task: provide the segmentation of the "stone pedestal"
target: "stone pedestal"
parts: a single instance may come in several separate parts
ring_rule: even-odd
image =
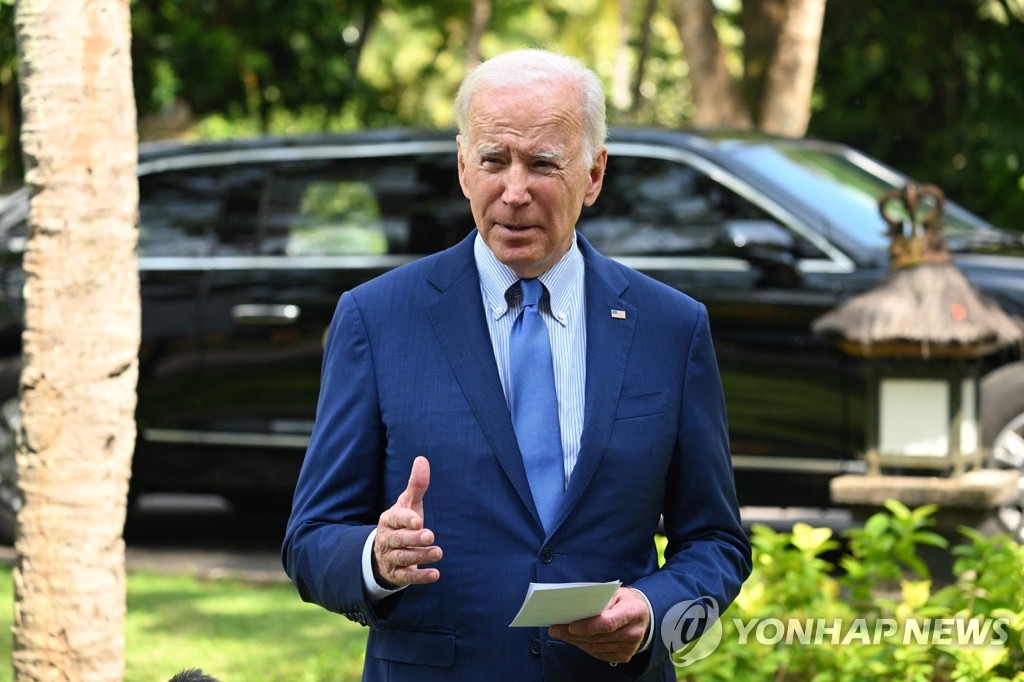
[[[850,508],[856,517],[866,517],[880,509],[886,500],[894,499],[911,508],[927,504],[936,504],[940,508],[935,517],[936,530],[944,534],[955,534],[958,527],[963,525],[979,528],[992,520],[998,508],[1011,503],[1018,498],[1020,473],[1013,470],[981,469],[950,477],[874,475],[843,475],[832,479],[830,487],[831,499],[834,504]]]

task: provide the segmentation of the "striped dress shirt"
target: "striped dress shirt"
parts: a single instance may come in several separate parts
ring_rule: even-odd
[[[539,306],[548,331],[552,353],[563,459],[564,482],[566,486],[578,456],[584,416],[586,353],[584,281],[584,261],[573,234],[573,245],[560,260],[539,278],[549,294]],[[518,289],[508,290],[520,279],[509,267],[499,262],[478,233],[475,242],[475,259],[480,278],[483,306],[499,374],[507,404],[509,400],[509,335],[522,307]]]

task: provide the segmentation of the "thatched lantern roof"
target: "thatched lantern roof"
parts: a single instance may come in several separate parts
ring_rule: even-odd
[[[919,187],[909,183],[904,189],[889,191],[879,199],[879,209],[889,226],[891,266],[888,276],[876,287],[850,299],[813,322],[812,329],[816,334],[835,341],[848,354],[865,357],[902,357],[964,359],[983,356],[1007,345],[1024,343],[1024,324],[1008,315],[992,300],[979,292],[953,263],[940,235],[944,199],[940,189],[929,185]],[[919,209],[927,209],[919,225]],[[902,209],[893,215],[893,204]]]

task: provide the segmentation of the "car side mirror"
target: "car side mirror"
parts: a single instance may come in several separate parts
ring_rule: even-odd
[[[794,256],[796,241],[790,232],[774,221],[762,220],[739,220],[722,222],[717,241],[717,250],[721,255],[739,258],[752,264],[763,272],[762,284],[766,286],[791,288],[801,285],[802,278],[796,267],[796,260]]]

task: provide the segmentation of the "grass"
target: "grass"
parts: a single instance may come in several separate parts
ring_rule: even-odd
[[[126,660],[125,682],[164,682],[182,669],[197,667],[225,682],[355,682],[361,679],[367,630],[342,617],[301,601],[291,584],[252,584],[234,580],[203,580],[187,575],[167,575],[148,572],[130,572],[127,577]],[[0,562],[0,631],[10,633],[13,622],[13,588],[10,566]],[[0,682],[12,682],[10,660],[13,637],[0,635]],[[665,537],[657,536],[659,555],[664,551]]]
[[[347,682],[361,679],[366,630],[337,615],[301,601],[290,584],[249,584],[231,580],[203,581],[189,576],[131,572],[128,577],[128,612],[126,622],[126,682],[162,682],[184,668],[197,667],[225,682]],[[13,622],[13,590],[9,566],[0,569],[0,628],[8,633]],[[0,636],[0,661],[10,661],[12,639]],[[0,663],[0,682],[12,680],[11,666]]]

